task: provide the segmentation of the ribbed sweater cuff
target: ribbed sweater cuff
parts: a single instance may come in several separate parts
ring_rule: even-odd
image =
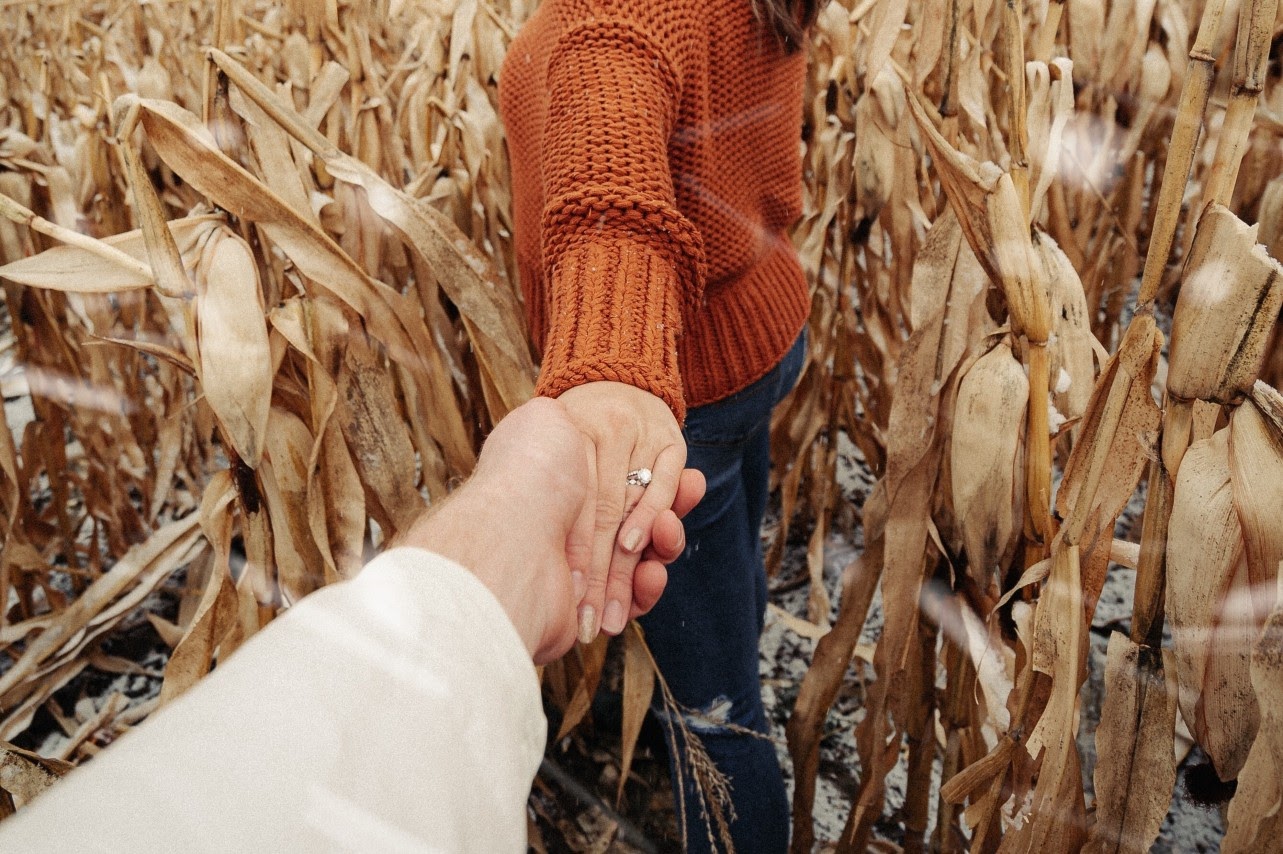
[[[659,396],[670,408],[680,424],[684,421],[685,405],[677,362],[677,339],[681,324],[680,282],[676,269],[667,258],[643,244],[626,241],[588,243],[565,251],[552,272],[550,309],[541,372],[535,392],[553,398],[569,389],[593,381],[613,381],[627,383]]]

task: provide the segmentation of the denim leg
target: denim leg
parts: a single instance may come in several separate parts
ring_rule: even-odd
[[[801,340],[772,373],[728,400],[690,410],[687,420],[688,465],[701,470],[709,483],[705,498],[686,519],[687,552],[669,567],[669,583],[657,607],[641,621],[654,656],[677,701],[693,713],[686,717],[686,725],[703,744],[712,762],[729,780],[736,819],[729,827],[737,853],[784,852],[788,843],[789,809],[781,772],[772,742],[729,728],[727,724],[761,733],[769,732],[760,692],[758,644],[766,606],[766,581],[760,541],[760,526],[767,499],[769,468],[769,416],[775,404],[793,386],[805,349]],[[671,767],[690,852],[710,852],[709,829],[693,785],[685,744],[663,716],[657,697],[656,708],[669,734]]]
[[[746,451],[743,461],[742,480],[744,484],[750,529],[754,534],[752,541],[755,549],[756,563],[761,566],[761,571],[755,574],[755,599],[758,636],[764,629],[768,590],[760,532],[769,496],[770,459],[769,419],[767,423],[746,442]]]

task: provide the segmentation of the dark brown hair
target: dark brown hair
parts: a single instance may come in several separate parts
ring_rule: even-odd
[[[791,52],[798,50],[804,41],[806,31],[815,21],[821,8],[826,4],[827,0],[752,0],[753,8],[760,20],[774,32],[781,43]]]

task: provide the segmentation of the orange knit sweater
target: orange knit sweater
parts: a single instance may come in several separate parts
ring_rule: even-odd
[[[809,289],[786,230],[801,213],[801,111],[805,52],[786,53],[754,17],[749,0],[544,0],[511,45],[502,69],[500,97],[512,167],[517,262],[532,333],[543,357],[537,392],[551,397],[594,379],[626,382],[661,396],[681,422],[687,408],[720,400],[766,374],[788,350],[809,315]]]

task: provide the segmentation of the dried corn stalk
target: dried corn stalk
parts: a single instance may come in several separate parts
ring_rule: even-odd
[[[865,553],[845,574],[839,613],[818,646],[787,732],[796,766],[794,849],[808,852],[820,740],[879,583],[884,616],[866,714],[859,726],[860,788],[840,850],[864,851],[887,809],[883,785],[906,747],[905,848],[1144,850],[1167,803],[1178,672],[1184,706],[1224,774],[1242,765],[1226,848],[1255,851],[1277,836],[1277,753],[1219,689],[1204,691],[1209,669],[1262,710],[1260,732],[1272,734],[1278,543],[1279,356],[1277,259],[1283,233],[1283,87],[1266,62],[1281,14],[1268,3],[1220,0],[992,2],[835,0],[823,9],[812,39],[804,121],[806,206],[794,238],[815,284],[808,366],[772,431],[784,523],[770,560],[778,568],[789,527],[811,522],[808,619],[821,634],[832,618],[822,573],[825,538],[852,517],[832,479],[843,433],[878,480],[863,509]],[[0,688],[0,738],[12,735],[89,661],[132,604],[165,583],[180,600],[176,622],[153,619],[173,645],[164,699],[183,691],[291,599],[357,570],[367,549],[468,470],[483,430],[529,392],[531,367],[515,294],[506,160],[493,100],[503,49],[534,3],[465,0],[176,4],[73,0],[51,7],[9,3],[0,37],[0,275],[33,420],[0,430],[0,590],[15,605],[0,616],[0,641],[16,662]],[[1131,639],[1111,642],[1106,713],[1098,738],[1096,826],[1086,829],[1074,738],[1086,627],[1116,548],[1114,522],[1149,469]],[[547,672],[548,691],[572,725],[585,717],[606,656],[588,647]],[[1226,549],[1219,591],[1178,580],[1224,551],[1196,532],[1210,506],[1194,497],[1212,468]],[[649,690],[639,644],[628,648],[626,754]],[[1181,285],[1164,402],[1160,301]],[[946,778],[935,828],[927,822],[937,756]],[[1179,638],[1176,652],[1159,650],[1166,606]],[[1185,640],[1212,636],[1201,653]]]
[[[173,646],[163,696],[179,694],[282,607],[318,586],[355,572],[369,547],[404,527],[419,507],[469,471],[482,430],[530,393],[533,370],[511,281],[506,163],[492,100],[502,48],[528,10],[521,2],[483,11],[474,2],[412,9],[403,4],[217,4],[161,10],[131,3],[84,0],[43,15],[35,5],[10,5],[0,46],[0,271],[23,380],[31,391],[35,418],[0,440],[1,584],[15,606],[0,617],[6,648],[24,664],[9,669],[0,688],[0,730],[19,733],[39,706],[97,655],[97,644],[149,593],[165,583],[182,599],[177,623],[154,621]]]
[[[931,153],[928,184],[919,159],[907,169],[893,167],[875,139],[856,139],[854,202],[879,220],[856,231],[855,306],[871,316],[861,332],[881,351],[867,363],[878,371],[889,354],[898,364],[884,431],[885,473],[877,488],[857,585],[849,571],[835,632],[820,644],[788,732],[801,779],[793,814],[800,823],[809,810],[817,732],[860,617],[868,609],[869,559],[881,564],[884,619],[866,717],[860,726],[861,784],[838,850],[863,851],[882,812],[882,784],[904,745],[910,752],[905,827],[910,851],[928,844],[913,812],[930,780],[914,759],[923,714],[943,725],[946,775],[940,822],[963,821],[969,830],[938,826],[932,838],[945,851],[965,840],[971,850],[1074,850],[1088,842],[1074,743],[1087,628],[1116,546],[1113,527],[1153,459],[1132,640],[1111,644],[1106,721],[1102,724],[1095,850],[1147,850],[1170,801],[1177,669],[1153,645],[1161,635],[1171,492],[1184,444],[1210,433],[1211,409],[1158,408],[1149,390],[1160,376],[1163,339],[1150,306],[1174,268],[1166,262],[1174,245],[1187,255],[1186,290],[1199,269],[1224,297],[1197,320],[1178,320],[1172,367],[1179,388],[1185,362],[1226,377],[1236,404],[1255,382],[1278,312],[1274,264],[1224,206],[1204,213],[1192,250],[1176,241],[1187,177],[1223,204],[1253,206],[1271,184],[1257,176],[1278,136],[1243,117],[1245,104],[1267,103],[1279,87],[1259,76],[1263,12],[1257,3],[1240,6],[1237,115],[1221,129],[1219,165],[1197,153],[1217,53],[1224,50],[1224,4],[922,4],[882,8],[854,40],[854,126],[876,128],[888,68],[900,74],[915,124],[900,150]],[[951,692],[969,689],[971,701],[938,710],[913,688],[921,647],[919,591],[930,580],[950,590],[956,610],[990,626],[985,645],[1009,649],[1015,662],[1000,724],[974,687],[984,656],[972,657],[967,633],[947,638],[939,657]],[[947,204],[988,280],[980,321],[963,313],[936,329],[971,254],[947,248],[941,204]],[[1245,650],[1273,600],[1248,594],[1214,607],[1239,629],[1231,648]],[[892,228],[888,186],[909,192],[932,225],[919,243]],[[1245,713],[1204,726],[1205,741],[1250,741],[1256,727]],[[904,288],[901,345],[881,333],[883,295]],[[1053,462],[1047,439],[1061,432],[1058,459],[1064,473],[1053,515],[1045,510]],[[1148,236],[1149,250],[1131,325],[1121,322],[1143,264],[1137,246]],[[995,74],[988,74],[971,45],[996,40]],[[1246,512],[1270,543],[1280,522]],[[1278,458],[1255,434],[1244,440],[1263,461]],[[997,371],[1007,351],[1024,362],[1027,372]],[[1233,415],[1244,431],[1257,427],[1246,405]],[[1011,438],[1024,400],[1029,402],[1020,443]],[[994,324],[1011,336],[1010,350],[993,344]],[[795,851],[809,850],[813,835],[795,830]],[[1272,500],[1260,476],[1252,487],[1264,507]],[[828,103],[842,105],[845,91],[829,84]],[[1172,144],[1164,118],[1164,108],[1177,113]],[[1242,234],[1234,244],[1214,237],[1217,229]],[[858,28],[868,7],[861,3],[848,17]],[[885,282],[878,291],[859,291],[863,279]],[[1120,92],[1133,98],[1123,127]],[[1226,338],[1180,333],[1188,325]],[[1271,242],[1277,228],[1265,218],[1261,231]],[[1161,151],[1167,172],[1150,178]],[[1011,540],[1012,506],[1023,519]],[[1099,342],[1120,342],[1112,358]],[[896,265],[913,257],[911,277]]]

